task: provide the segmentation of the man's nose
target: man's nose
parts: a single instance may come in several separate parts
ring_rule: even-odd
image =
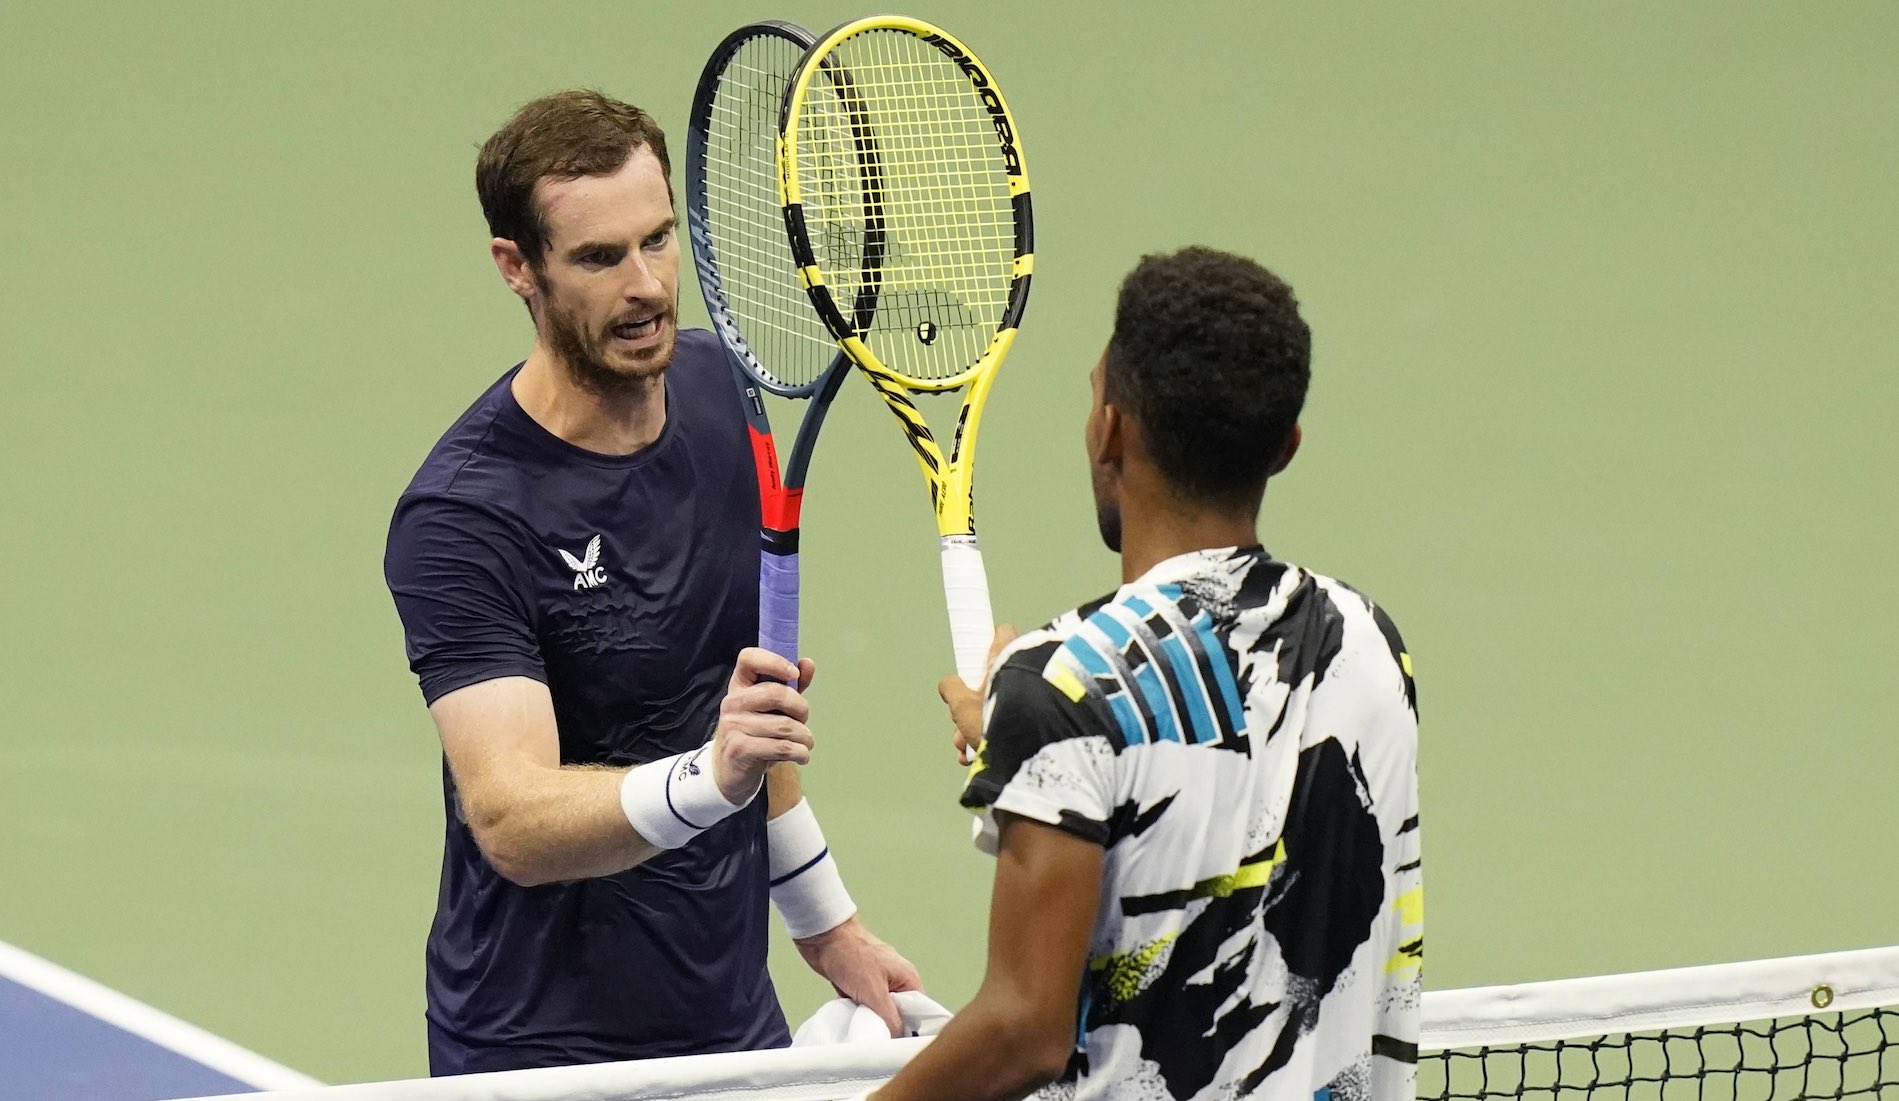
[[[663,296],[663,285],[652,265],[645,258],[636,256],[629,266],[628,277],[623,293],[627,300],[655,299]]]

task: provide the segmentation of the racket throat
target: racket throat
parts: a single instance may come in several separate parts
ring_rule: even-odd
[[[796,526],[781,529],[763,525],[760,530],[760,540],[761,550],[766,554],[781,558],[799,553],[800,533]]]

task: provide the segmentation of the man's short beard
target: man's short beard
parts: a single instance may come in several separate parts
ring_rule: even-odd
[[[671,356],[640,362],[633,372],[617,370],[607,364],[597,351],[597,344],[590,342],[578,319],[556,305],[547,285],[537,277],[536,282],[542,304],[541,321],[545,341],[557,357],[567,365],[573,378],[584,389],[603,398],[623,397],[642,391],[652,378],[659,376],[669,364]]]

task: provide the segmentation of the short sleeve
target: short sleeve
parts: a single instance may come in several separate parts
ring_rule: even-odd
[[[1114,751],[1086,700],[1072,700],[1040,674],[1038,662],[1016,659],[996,670],[986,703],[985,739],[961,797],[961,805],[983,812],[983,825],[976,839],[978,847],[993,854],[996,842],[993,812],[1000,811],[1046,823],[1094,843],[1106,845],[1113,806]]]
[[[492,679],[517,675],[545,681],[546,674],[522,578],[526,548],[521,534],[503,521],[479,509],[448,500],[421,498],[401,501],[392,520],[384,563],[385,577],[404,628],[407,657],[428,704],[459,688]]]

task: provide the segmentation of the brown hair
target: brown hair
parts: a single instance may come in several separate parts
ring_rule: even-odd
[[[575,179],[583,176],[611,174],[623,166],[637,147],[651,148],[667,176],[670,195],[670,163],[662,130],[646,112],[593,90],[579,89],[552,93],[526,104],[482,146],[476,166],[476,188],[492,236],[515,241],[530,264],[538,264],[547,246],[547,232],[533,191],[542,178]]]

